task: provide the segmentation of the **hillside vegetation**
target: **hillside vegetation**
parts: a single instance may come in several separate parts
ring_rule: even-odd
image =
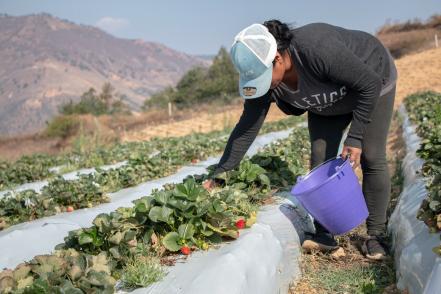
[[[174,104],[178,108],[183,108],[192,107],[196,104],[216,102],[222,104],[228,103],[238,96],[238,87],[237,89],[238,74],[231,61],[229,54],[226,49],[222,47],[214,59],[212,65],[208,68],[200,67],[196,67],[189,71],[183,76],[175,87],[169,87],[155,94],[145,102],[143,107],[145,110],[153,108],[162,108],[167,106],[169,102]]]
[[[441,14],[435,14],[425,21],[422,21],[418,19],[410,20],[405,22],[387,23],[380,28],[377,32],[376,35],[389,50],[395,58],[399,58],[409,53],[418,52],[435,47],[435,35],[438,35],[439,43],[441,47]]]

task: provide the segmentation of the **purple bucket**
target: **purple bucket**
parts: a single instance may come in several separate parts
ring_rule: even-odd
[[[361,187],[349,161],[338,157],[327,161],[316,167],[306,175],[298,177],[296,185],[292,187],[291,194],[296,197],[309,213],[330,232],[336,235],[345,233],[361,224],[368,217],[368,211],[362,191]]]

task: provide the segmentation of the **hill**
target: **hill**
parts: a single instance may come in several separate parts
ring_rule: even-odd
[[[435,14],[425,21],[422,21],[418,19],[410,20],[405,22],[389,23],[385,24],[377,31],[376,35],[389,50],[394,57],[398,58],[410,53],[420,52],[435,47],[435,35],[437,35],[439,40],[439,46],[441,46],[441,15]]]
[[[205,66],[209,64],[207,60],[175,51],[161,44],[143,41],[117,38],[95,27],[77,24],[45,14],[21,16],[11,16],[2,14],[0,18],[0,136],[32,133],[41,130],[47,121],[57,114],[58,106],[70,100],[79,101],[80,95],[92,87],[99,88],[106,82],[110,82],[122,97],[124,102],[133,110],[139,110],[144,100],[152,94],[166,87],[175,85],[184,73],[195,66]]]

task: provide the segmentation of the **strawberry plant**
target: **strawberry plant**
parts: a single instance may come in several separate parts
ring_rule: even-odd
[[[141,280],[139,272],[153,272],[156,277],[161,276],[157,266],[150,264],[142,269],[140,264],[134,269],[133,261],[147,252],[154,252],[158,257],[178,253],[189,254],[194,250],[200,249],[205,250],[212,244],[218,243],[225,239],[231,240],[239,237],[239,229],[252,225],[256,218],[256,212],[263,199],[269,196],[271,192],[277,188],[272,186],[269,174],[279,183],[283,182],[277,176],[277,170],[271,170],[275,165],[269,164],[263,154],[266,150],[251,159],[245,158],[237,168],[219,176],[224,179],[223,183],[209,192],[202,187],[201,183],[209,174],[190,176],[184,179],[182,183],[165,185],[161,190],[157,189],[152,191],[151,195],[133,201],[133,206],[128,208],[120,208],[108,214],[100,214],[94,219],[91,227],[71,231],[65,238],[63,243],[58,245],[54,254],[46,256],[43,260],[39,257],[23,265],[25,270],[19,266],[14,271],[6,270],[0,273],[0,291],[24,293],[28,291],[48,293],[59,292],[86,293],[113,293],[116,280],[122,277],[124,282],[134,286],[145,286],[157,279]],[[302,144],[291,145],[293,140],[301,134],[307,133],[304,129],[296,130],[277,148],[293,147],[290,151],[299,156],[304,156]],[[303,159],[298,161],[293,160],[288,163],[288,170],[295,170],[301,167],[290,167],[291,164],[303,164]],[[130,269],[130,276],[124,273],[125,269]],[[265,167],[253,162],[265,162]],[[44,270],[40,270],[39,265],[44,262]]]
[[[219,138],[220,131],[207,134],[194,134],[180,138],[154,139],[151,147],[146,142],[127,149],[132,151],[126,165],[116,168],[105,170],[98,168],[96,174],[82,175],[79,179],[71,181],[64,180],[60,175],[50,181],[48,185],[43,188],[39,195],[34,191],[26,191],[15,194],[11,193],[5,198],[0,200],[0,204],[7,209],[0,209],[0,230],[10,225],[51,215],[67,210],[72,211],[79,208],[91,207],[109,200],[104,194],[108,192],[112,192],[150,180],[168,175],[174,172],[181,166],[189,162],[196,157],[201,161],[211,155],[221,152],[226,144],[227,136]],[[247,177],[255,177],[254,185],[263,180],[268,187],[269,179],[266,175],[256,175],[263,172],[259,166],[255,166]],[[289,120],[270,124],[267,130],[272,130],[287,127]],[[145,152],[146,148],[150,150],[152,146],[162,151],[151,154]],[[269,189],[263,189],[263,196]],[[260,197],[257,192],[254,197]]]
[[[58,174],[52,168],[56,166],[62,166],[60,172],[67,172],[82,168],[87,168],[116,163],[125,160],[135,154],[150,154],[162,150],[167,150],[174,147],[175,144],[183,141],[194,146],[202,146],[199,149],[187,150],[185,154],[186,162],[197,160],[207,155],[212,155],[207,148],[213,140],[222,141],[226,142],[228,135],[231,131],[231,128],[227,128],[221,131],[215,131],[205,134],[191,134],[183,137],[175,138],[154,138],[148,141],[118,143],[108,147],[98,147],[95,149],[87,151],[81,150],[75,150],[69,153],[57,155],[36,154],[31,156],[24,156],[14,162],[0,161],[0,190],[14,187],[16,185],[35,181],[53,177]],[[265,124],[259,133],[264,133],[286,129],[301,121],[303,118],[295,117],[290,117],[285,119]],[[202,143],[199,141],[201,136],[209,139]],[[190,158],[192,154],[195,158]]]
[[[407,97],[405,101],[406,108],[409,114],[411,121],[417,125],[417,133],[422,138],[421,145],[417,153],[421,158],[425,160],[421,173],[426,179],[426,186],[428,193],[428,197],[424,200],[418,213],[417,217],[423,221],[428,225],[432,232],[439,232],[441,229],[441,93],[425,92],[415,94]]]
[[[89,207],[109,201],[109,199],[99,186],[93,180],[93,175],[81,175],[78,180],[71,181],[66,180],[60,176],[50,181],[48,185],[43,188],[40,195],[33,190],[27,190],[20,192],[15,195],[9,192],[4,198],[0,199],[0,230],[10,225],[51,215],[69,210],[72,211],[75,209]]]
[[[102,293],[114,293],[115,280],[110,274],[112,270],[112,265],[109,261],[105,253],[101,253],[95,256],[85,254],[72,250],[65,251],[58,251],[52,255],[42,255],[36,256],[29,262],[20,264],[15,270],[6,270],[0,273],[0,292],[5,293]]]

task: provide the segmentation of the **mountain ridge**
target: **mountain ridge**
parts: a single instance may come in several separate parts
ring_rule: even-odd
[[[69,100],[78,101],[81,95],[91,87],[98,89],[106,82],[110,82],[121,96],[123,101],[134,111],[138,111],[144,100],[165,87],[175,85],[184,73],[195,66],[208,66],[208,60],[173,50],[162,44],[136,39],[124,39],[115,37],[95,27],[58,18],[46,13],[21,16],[12,16],[0,13],[0,136],[29,134],[40,131],[50,119],[58,113],[58,107]]]

